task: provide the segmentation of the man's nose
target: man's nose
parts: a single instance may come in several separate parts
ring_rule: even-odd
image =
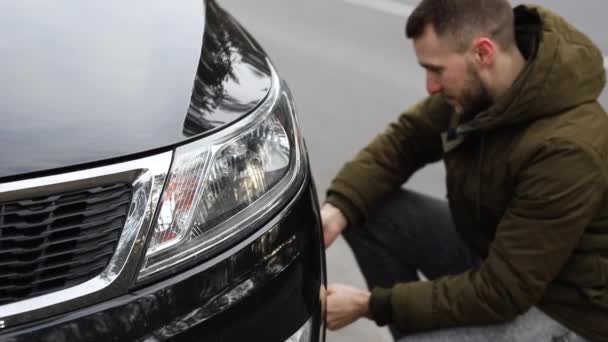
[[[442,86],[434,76],[427,73],[427,83],[426,81],[427,91],[429,95],[431,95],[439,92],[442,90]]]

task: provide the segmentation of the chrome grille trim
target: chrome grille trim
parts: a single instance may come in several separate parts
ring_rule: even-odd
[[[138,264],[144,248],[146,236],[171,164],[172,151],[154,156],[117,164],[51,176],[0,184],[0,203],[24,197],[34,197],[41,192],[47,193],[68,191],[80,188],[84,185],[109,184],[126,181],[131,184],[133,191],[128,215],[115,252],[108,265],[98,276],[81,284],[54,292],[0,306],[0,318],[5,328],[69,311],[126,293],[137,274]]]
[[[29,198],[0,204],[0,306],[68,288],[91,279],[103,271],[109,263],[117,245],[128,214],[131,199],[132,187],[124,182],[105,186],[85,187],[79,191],[56,193],[36,198]]]

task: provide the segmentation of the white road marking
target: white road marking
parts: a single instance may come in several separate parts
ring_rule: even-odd
[[[401,3],[396,1],[390,0],[342,0],[353,5],[366,8],[385,13],[395,15],[406,18],[410,15],[414,8],[414,6],[409,5]]]
[[[342,0],[345,2],[357,6],[366,8],[384,13],[390,14],[406,18],[409,16],[414,9],[414,6],[406,4],[391,0]],[[608,72],[608,56],[604,55],[604,67]]]

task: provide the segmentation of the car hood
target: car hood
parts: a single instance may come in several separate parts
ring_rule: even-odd
[[[223,45],[232,45],[230,36],[246,35],[234,21],[213,3],[211,14],[208,4],[198,1],[173,2],[149,0],[91,2],[75,0],[52,2],[37,0],[21,0],[0,2],[0,180],[31,176],[35,173],[52,173],[64,169],[104,162],[168,148],[233,121],[248,112],[264,98],[269,88],[269,78],[253,66],[246,69],[244,60],[235,56],[247,49],[236,50],[228,61],[229,74],[213,75],[216,69],[205,55],[222,58],[203,49],[203,38],[215,40],[215,49],[222,50]],[[224,107],[222,97],[230,99],[231,106]],[[210,16],[213,22],[221,27],[209,28]],[[217,91],[219,84],[220,94],[210,93],[210,89]],[[208,31],[221,31],[208,37]],[[231,20],[217,18],[218,14]],[[212,102],[207,96],[216,96]],[[261,51],[256,45],[254,51]]]

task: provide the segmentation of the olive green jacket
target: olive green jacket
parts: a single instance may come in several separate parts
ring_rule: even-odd
[[[373,317],[379,324],[393,322],[405,332],[410,332],[469,325],[483,325],[510,320],[535,306],[581,335],[593,340],[608,340],[608,118],[597,100],[605,84],[605,73],[602,54],[587,37],[557,15],[539,7],[522,6],[515,9],[518,46],[529,62],[506,95],[490,108],[464,124],[458,125],[452,110],[439,96],[431,96],[404,113],[339,172],[329,188],[327,200],[344,212],[352,226],[361,222],[387,194],[396,190],[417,170],[428,163],[443,160],[446,166],[448,197],[454,222],[461,236],[484,260],[481,267],[456,276],[449,276],[430,281],[397,284],[391,289],[373,289],[370,303]]]

